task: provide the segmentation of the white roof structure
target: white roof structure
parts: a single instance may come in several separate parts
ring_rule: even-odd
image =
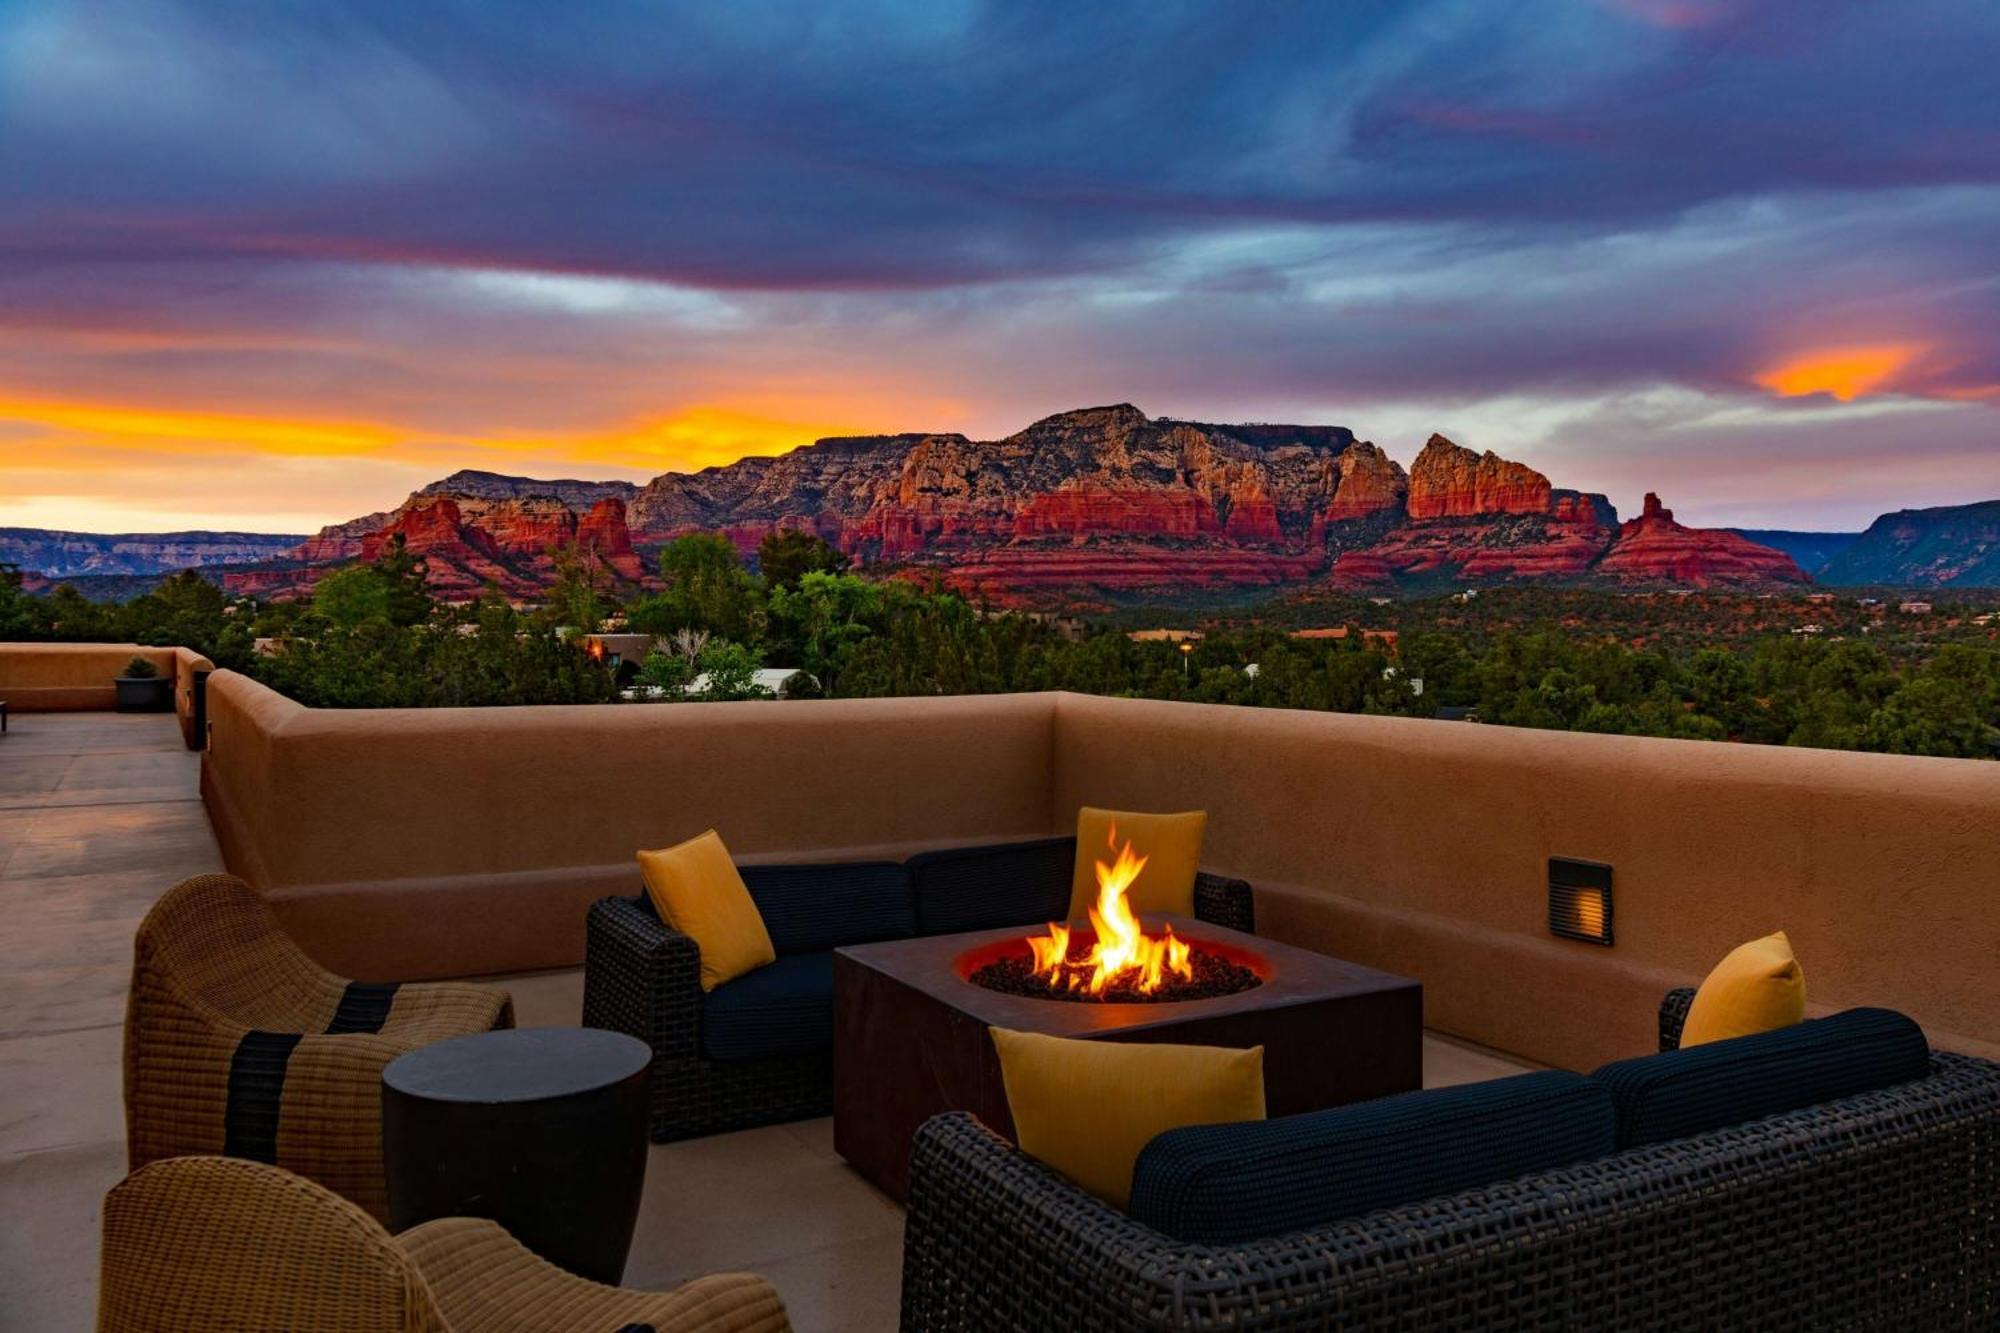
[[[760,668],[753,673],[753,681],[756,686],[776,696],[782,695],[793,678],[803,674],[799,668]],[[710,687],[709,674],[704,672],[694,677],[685,688],[686,692],[692,694],[702,693]]]

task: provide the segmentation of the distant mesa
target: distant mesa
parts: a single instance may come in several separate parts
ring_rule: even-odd
[[[141,534],[102,534],[31,528],[0,528],[0,561],[51,579],[84,579],[162,575],[185,569],[237,565],[279,557],[297,546],[303,538],[297,535],[196,531]]]
[[[1823,573],[1824,581],[1848,585],[1961,587],[2000,587],[2000,500],[1885,513],[1828,561]]]
[[[1432,436],[1408,472],[1376,445],[1338,426],[1207,423],[1150,417],[1129,403],[1057,413],[1001,440],[976,441],[955,432],[830,438],[783,455],[657,477],[647,484],[540,480],[464,471],[420,489],[395,510],[328,527],[275,559],[228,572],[229,587],[268,595],[301,591],[329,565],[374,555],[397,533],[425,560],[440,595],[470,597],[489,584],[522,598],[544,590],[553,574],[550,548],[574,540],[596,549],[621,581],[648,586],[652,551],[679,534],[720,531],[747,552],[774,529],[815,532],[865,567],[944,581],[1001,603],[1174,597],[1216,591],[1319,584],[1353,589],[1532,581],[1629,586],[1767,587],[1809,581],[1790,556],[1737,535],[1684,527],[1656,505],[1624,525],[1607,497],[1558,488],[1533,468]]]
[[[1729,530],[1757,544],[1777,549],[1790,556],[1809,575],[1818,580],[1833,559],[1862,535],[1857,532],[1838,532],[1734,528]]]

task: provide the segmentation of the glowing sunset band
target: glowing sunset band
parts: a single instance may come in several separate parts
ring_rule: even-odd
[[[1758,375],[1755,382],[1783,396],[1792,397],[1826,393],[1843,403],[1878,390],[1926,350],[1924,344],[1900,343],[1823,349],[1804,355]]]

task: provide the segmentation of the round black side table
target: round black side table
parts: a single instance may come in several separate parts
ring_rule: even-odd
[[[443,1041],[398,1057],[383,1070],[383,1144],[392,1226],[398,1231],[439,1217],[466,1216],[494,1219],[531,1250],[577,1275],[615,1286],[621,1278],[635,1225],[646,1166],[646,1072],[652,1058],[648,1045],[624,1034],[585,1028],[530,1028],[495,1031]]]

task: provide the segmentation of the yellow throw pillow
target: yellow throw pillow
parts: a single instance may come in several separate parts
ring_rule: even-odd
[[[775,960],[775,952],[762,918],[722,840],[713,829],[665,850],[639,851],[638,858],[647,892],[662,921],[694,940],[700,950],[701,986],[706,991]]]
[[[1087,920],[1088,908],[1097,902],[1100,890],[1095,867],[1099,862],[1114,863],[1121,848],[1129,841],[1137,855],[1146,857],[1146,864],[1125,895],[1135,913],[1193,916],[1194,884],[1200,861],[1206,822],[1205,811],[1163,814],[1112,811],[1085,806],[1079,810],[1077,828],[1078,837],[1069,916],[1072,921]]]
[[[1263,1048],[1237,1049],[1198,1046],[1070,1039],[992,1028],[1008,1103],[1021,1149],[1069,1177],[1081,1187],[1122,1209],[1128,1204],[1136,1158],[1151,1139],[1167,1130],[1185,1126],[1265,1119]]]
[[[1685,1020],[1680,1043],[1683,1047],[1773,1030],[1803,1021],[1805,1010],[1805,988],[1801,968],[1783,931],[1738,946],[1715,967],[1700,986]]]

